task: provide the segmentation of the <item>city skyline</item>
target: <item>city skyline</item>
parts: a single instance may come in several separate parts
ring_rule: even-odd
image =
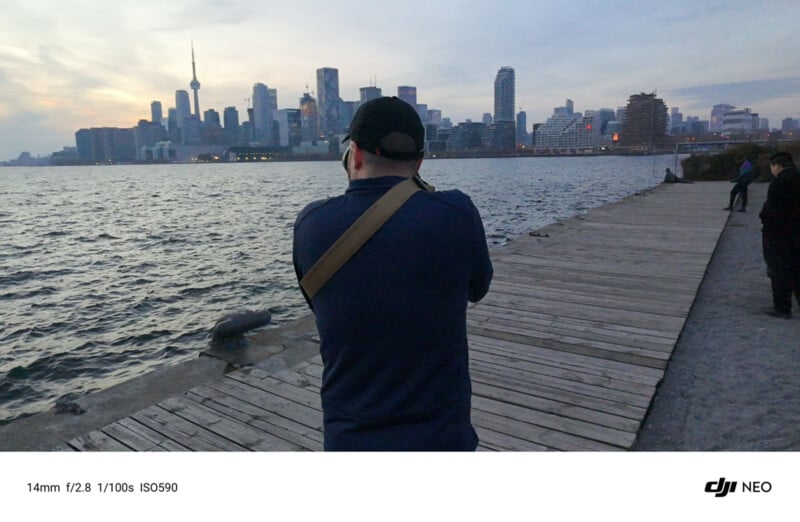
[[[471,1],[430,4],[411,0],[401,10],[379,0],[368,12],[349,5],[307,4],[302,7],[274,4],[262,13],[240,0],[160,3],[123,1],[110,4],[7,0],[0,29],[0,161],[15,158],[22,150],[43,156],[74,144],[74,132],[83,127],[133,127],[139,119],[150,119],[150,101],[161,100],[165,114],[178,90],[189,91],[193,74],[191,61],[192,41],[196,62],[196,78],[202,78],[200,110],[234,106],[244,115],[255,83],[267,85],[278,92],[278,108],[297,108],[307,86],[316,92],[316,70],[328,67],[338,69],[341,99],[358,101],[360,88],[372,84],[391,96],[398,86],[416,86],[418,102],[440,111],[455,123],[493,112],[493,82],[498,69],[507,64],[516,70],[516,108],[526,111],[528,125],[545,121],[568,97],[576,102],[576,111],[624,106],[630,94],[655,91],[671,107],[680,107],[682,113],[708,119],[713,105],[724,103],[750,108],[779,128],[782,117],[800,117],[800,59],[792,51],[794,26],[788,14],[794,3],[781,1],[758,5],[742,2],[673,3],[571,2],[558,6],[545,2],[501,2],[490,5]]]

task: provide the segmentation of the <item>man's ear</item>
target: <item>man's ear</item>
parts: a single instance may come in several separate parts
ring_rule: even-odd
[[[351,144],[352,148],[352,153],[353,166],[355,170],[360,170],[363,165],[363,151],[355,142]]]

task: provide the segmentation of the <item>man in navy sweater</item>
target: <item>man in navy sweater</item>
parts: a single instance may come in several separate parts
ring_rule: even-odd
[[[468,367],[466,311],[468,301],[477,302],[487,293],[493,272],[481,219],[470,198],[458,190],[435,192],[417,191],[312,298],[303,292],[316,318],[324,367],[321,392],[326,450],[413,450],[474,450],[479,440],[471,423],[471,385]],[[312,203],[299,214],[294,227],[293,261],[298,281],[361,214],[393,186],[415,176],[423,160],[424,130],[415,109],[394,96],[369,100],[359,108],[350,127],[348,147],[344,161],[350,183],[344,195]]]

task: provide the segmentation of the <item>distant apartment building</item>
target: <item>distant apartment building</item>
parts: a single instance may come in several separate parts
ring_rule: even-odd
[[[104,163],[131,162],[136,161],[136,140],[133,128],[101,128],[80,129],[76,133],[76,146],[79,158],[81,162]]]
[[[160,101],[151,101],[151,122],[155,123],[162,124],[163,116],[162,105]]]
[[[231,146],[240,144],[241,140],[240,132],[241,133],[238,110],[233,106],[228,106],[223,111],[223,119],[225,140],[226,144]]]
[[[275,119],[278,129],[278,145],[282,147],[295,147],[300,146],[302,141],[301,114],[300,109],[280,109],[275,114]]]
[[[416,109],[417,105],[417,88],[414,86],[397,86],[397,97],[404,101]]]
[[[784,118],[781,123],[781,130],[784,132],[795,131],[798,127],[798,120],[788,117],[790,118]]]
[[[175,104],[177,112],[176,114],[177,118],[177,126],[182,132],[185,120],[191,116],[190,100],[188,92],[184,90],[177,90],[175,93]]]
[[[367,87],[362,87],[359,89],[360,93],[360,103],[364,103],[367,101],[377,98],[382,97],[382,90],[375,86],[369,86]]]
[[[339,133],[342,130],[340,126],[341,124],[340,112],[341,100],[339,92],[339,84],[338,69],[332,68],[320,68],[316,70],[317,90],[318,101],[317,99],[318,136],[326,136]]]
[[[677,135],[685,133],[683,115],[678,107],[672,107],[670,110],[670,116],[669,133],[673,135]]]
[[[516,125],[514,121],[497,121],[487,127],[487,135],[488,147],[494,151],[501,152],[509,152],[515,150],[517,145]]]
[[[515,103],[515,72],[512,67],[504,66],[499,69],[494,82],[494,122],[514,122],[516,106]]]
[[[525,111],[518,111],[516,119],[516,142],[517,146],[526,146],[530,145],[529,140],[527,129],[527,115]]]
[[[352,101],[342,101],[340,105],[340,123],[339,128],[343,130],[348,129],[353,118],[355,112],[360,102]]]
[[[442,114],[441,110],[437,109],[428,109],[427,121],[430,123],[436,125],[441,125],[442,121]]]
[[[581,150],[590,149],[598,145],[595,136],[599,135],[599,130],[595,134],[596,115],[587,113],[586,117],[579,112],[568,114],[564,111],[557,111],[547,121],[537,127],[534,133],[533,143],[537,151],[544,152],[548,150],[557,150],[570,149]]]
[[[318,113],[316,100],[306,91],[299,102],[301,118],[302,141],[315,141],[319,136],[317,115]]]
[[[428,123],[428,105],[426,104],[419,104],[419,102],[416,106],[416,110],[423,124]]]
[[[663,100],[656,97],[655,93],[650,94],[642,93],[630,96],[626,107],[621,136],[621,144],[630,147],[652,148],[666,143],[666,133],[668,125],[668,113],[667,108]]]
[[[488,146],[487,125],[482,123],[466,121],[458,124],[451,129],[447,143],[447,151],[452,152],[463,152],[476,151]]]
[[[731,104],[716,104],[712,108],[710,119],[709,128],[711,133],[720,132],[722,129],[724,115],[728,112],[735,110],[737,108]]]
[[[720,130],[721,136],[741,136],[750,135],[758,130],[760,121],[758,113],[752,113],[748,107],[744,109],[736,109],[728,111],[724,113]]]
[[[273,128],[272,121],[273,123],[272,108],[273,104],[269,89],[264,83],[256,83],[253,87],[252,102],[253,106],[254,128],[255,142],[263,146],[269,146],[273,145],[273,137],[272,132]]]
[[[166,129],[160,123],[144,120],[140,120],[134,130],[134,137],[135,159],[140,161],[144,161],[148,159],[146,152],[146,148],[155,146],[158,142],[165,141],[169,139]]]

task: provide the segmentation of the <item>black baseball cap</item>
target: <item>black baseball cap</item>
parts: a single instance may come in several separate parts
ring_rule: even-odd
[[[350,139],[366,151],[384,157],[396,160],[411,160],[423,158],[424,152],[424,128],[417,112],[411,105],[396,97],[397,96],[376,98],[368,101],[361,105],[356,112],[350,125],[349,132],[342,142]],[[399,135],[411,138],[398,140],[389,138]],[[409,142],[405,146],[401,145],[403,141]]]

